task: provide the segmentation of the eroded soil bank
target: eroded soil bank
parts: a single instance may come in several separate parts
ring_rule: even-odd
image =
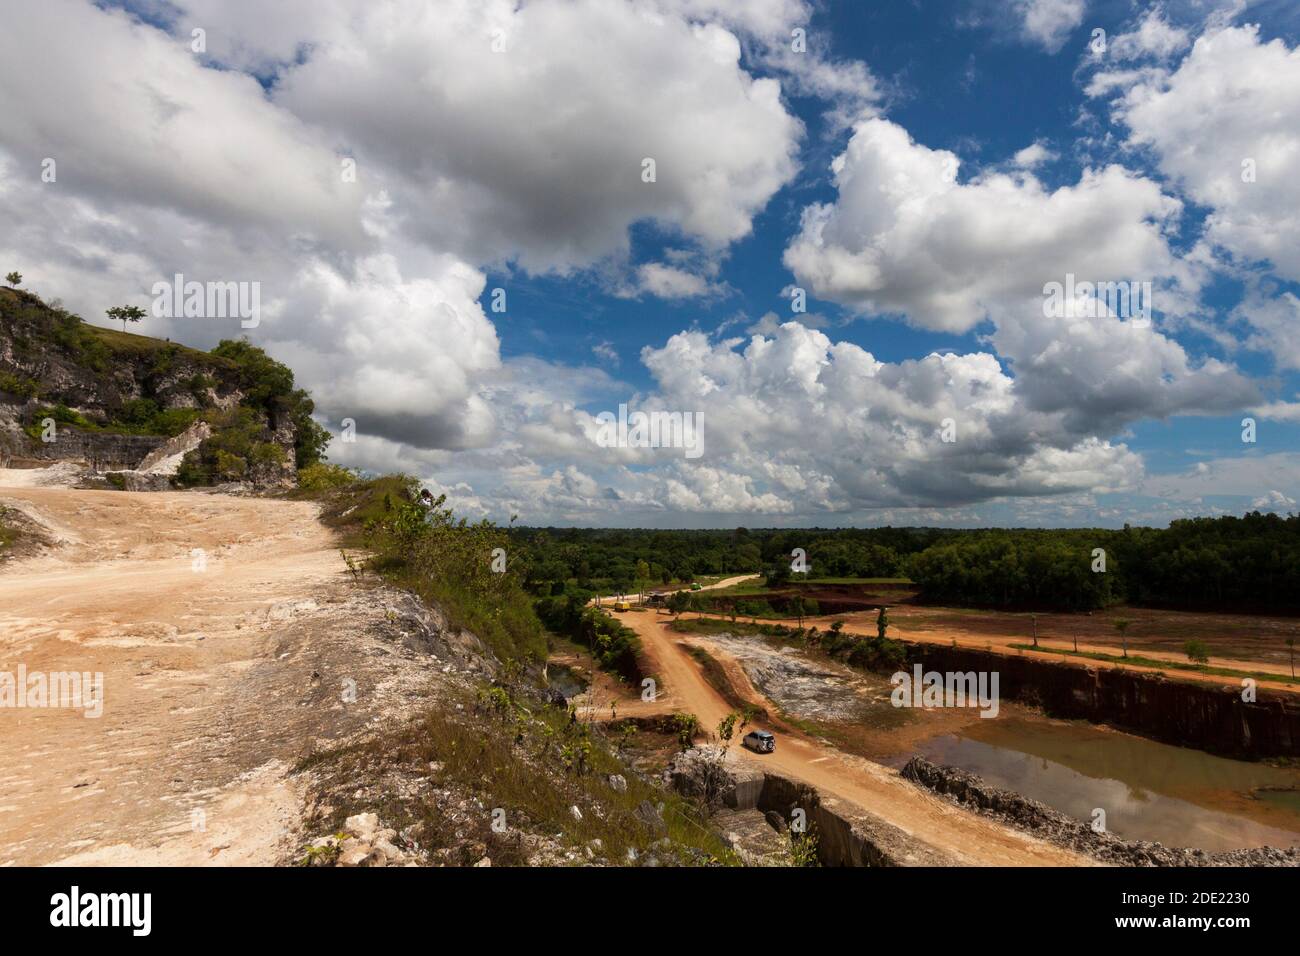
[[[1108,831],[1125,840],[1154,842],[1217,853],[1250,847],[1290,847],[1300,840],[1300,769],[1232,759],[1163,743],[1087,721],[1056,719],[1020,702],[1003,701],[997,718],[980,719],[974,711],[956,708],[918,709],[893,707],[888,676],[859,671],[777,638],[724,634],[707,638],[718,658],[736,661],[754,686],[776,705],[780,717],[833,743],[837,748],[901,769],[914,754],[979,775],[987,785],[1013,791],[1079,821],[1090,822],[1097,808],[1105,811]]]
[[[1242,685],[1171,680],[1154,673],[1105,667],[1065,666],[1039,658],[1001,654],[975,648],[905,642],[908,666],[919,663],[927,670],[963,672],[999,672],[1001,696],[1039,707],[1053,717],[1078,718],[1119,727],[1160,741],[1227,756],[1251,759],[1300,756],[1300,709],[1292,695],[1259,689],[1255,700],[1243,700]]]

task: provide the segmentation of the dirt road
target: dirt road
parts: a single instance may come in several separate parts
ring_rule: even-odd
[[[953,806],[903,780],[894,770],[843,753],[797,732],[781,733],[776,753],[760,756],[735,746],[727,759],[747,760],[810,785],[856,805],[968,865],[1095,865],[1094,861],[1030,837]],[[648,612],[632,612],[619,618],[637,632],[660,677],[659,698],[655,706],[662,712],[681,710],[696,714],[704,728],[714,728],[732,708],[706,680],[684,646],[697,639],[735,675],[744,673],[724,652],[706,640],[688,637],[668,630],[669,617]],[[772,709],[772,705],[746,680],[737,686],[751,701]]]
[[[908,628],[904,630],[891,625],[888,632],[889,637],[910,642],[971,647],[1008,655],[1038,657],[1059,665],[1100,668],[1118,668],[1162,674],[1169,679],[1241,687],[1241,678],[1170,667],[1164,668],[1116,660],[1101,660],[1061,653],[1075,648],[1072,642],[1040,639],[1040,646],[1057,650],[1036,650],[1013,646],[1031,643],[1032,638],[974,633],[951,627]],[[1296,694],[1300,692],[1300,685],[1287,682],[1290,675],[1288,665],[1214,657],[1212,667],[1234,669],[1250,675],[1275,673],[1279,679],[1256,678],[1257,687]],[[804,618],[804,625],[825,630],[837,620],[843,621],[843,632],[875,637],[877,633],[874,614],[849,614]],[[1187,664],[1187,656],[1143,649],[1131,651],[1136,656],[1178,664]],[[1077,648],[1081,654],[1094,653],[1118,657],[1121,651],[1112,645],[1092,644],[1080,641]],[[776,623],[791,624],[789,620],[771,621],[741,617],[754,623]]]
[[[702,591],[718,590],[728,588],[739,584],[751,579],[759,577],[758,573],[746,573],[725,578],[709,585],[704,585],[690,593],[698,593]],[[591,599],[590,603],[600,606],[612,604],[614,602],[625,599],[626,595],[617,595],[599,596]],[[678,588],[674,590],[659,592],[666,595],[689,589],[685,588]]]
[[[41,522],[62,545],[39,557],[13,562],[0,575],[0,674],[102,673],[102,699],[74,707],[0,707],[0,865],[62,862],[118,864],[272,863],[292,840],[300,796],[285,771],[316,736],[329,736],[362,716],[340,704],[337,681],[342,673],[368,687],[384,680],[366,661],[380,652],[351,637],[367,620],[369,602],[352,587],[336,547],[311,504],[189,492],[135,493],[32,486],[31,473],[0,472],[0,502]]]

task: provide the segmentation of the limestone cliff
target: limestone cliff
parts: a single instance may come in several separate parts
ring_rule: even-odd
[[[328,436],[311,420],[312,402],[303,391],[294,388],[292,372],[246,342],[224,342],[208,353],[171,342],[89,325],[71,313],[22,290],[0,289],[0,463],[31,464],[60,460],[79,461],[99,473],[142,470],[154,477],[189,485],[236,481],[269,486],[294,483],[297,467],[317,460]]]

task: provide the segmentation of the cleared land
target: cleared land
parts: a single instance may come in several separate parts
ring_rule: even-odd
[[[351,583],[331,533],[318,522],[314,504],[196,493],[135,493],[34,486],[41,473],[0,471],[0,503],[37,521],[57,547],[38,557],[7,562],[0,576],[0,671],[103,673],[102,716],[90,717],[77,708],[0,708],[0,864],[271,864],[295,844],[301,794],[288,769],[314,741],[349,732],[387,710],[408,706],[427,684],[427,669],[398,655],[373,633],[385,626],[383,607],[370,592]],[[346,708],[339,699],[342,677],[356,681],[359,704]],[[195,548],[203,549],[207,563],[196,571]]]
[[[779,610],[795,594],[818,601],[821,614],[804,618],[804,625],[825,628],[839,618],[852,633],[876,635],[876,607],[888,606],[889,635],[900,639],[986,647],[1021,654],[1020,645],[1032,645],[1036,625],[1039,647],[1058,652],[1072,652],[1077,644],[1080,654],[1122,656],[1123,640],[1115,625],[1119,621],[1130,622],[1126,633],[1129,655],[1182,665],[1190,664],[1183,646],[1189,641],[1201,641],[1208,647],[1211,669],[1278,675],[1278,687],[1300,690],[1300,682],[1292,683],[1291,649],[1285,644],[1288,639],[1296,641],[1296,664],[1300,673],[1300,619],[1280,616],[1219,614],[1118,606],[1090,613],[1035,613],[935,606],[919,603],[917,590],[906,581],[880,579],[851,582],[840,580],[768,589],[756,580],[713,593],[712,598],[746,601],[765,599]],[[1198,678],[1197,672],[1169,668],[1169,677]],[[1106,663],[1057,653],[1053,657],[1091,664]],[[1203,679],[1224,680],[1226,675],[1205,673]]]

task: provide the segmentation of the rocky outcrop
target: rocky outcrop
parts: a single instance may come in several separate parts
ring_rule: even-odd
[[[993,787],[974,774],[952,767],[936,765],[920,757],[913,757],[901,771],[903,777],[966,808],[974,810],[1060,846],[1092,856],[1104,862],[1124,866],[1300,866],[1300,848],[1278,849],[1269,847],[1234,850],[1212,855],[1200,849],[1168,847],[1158,842],[1126,841],[1108,832],[1097,832],[1088,824],[1074,819],[1041,803],[1014,792]]]
[[[931,866],[956,865],[954,859],[877,817],[837,799],[821,795],[816,789],[788,778],[735,761],[720,759],[715,747],[689,749],[675,757],[667,773],[671,783],[680,793],[735,810],[755,810],[765,814],[775,814],[788,826],[800,810],[808,832],[816,837],[818,861],[824,866]]]
[[[409,592],[393,590],[386,612],[389,624],[383,635],[385,639],[396,640],[410,650],[432,655],[437,659],[457,661],[464,672],[477,678],[490,680],[496,677],[500,668],[499,661],[485,643],[472,632],[455,624],[439,606],[425,603]]]
[[[29,441],[22,453],[14,455],[15,463],[46,464],[57,461],[81,462],[94,471],[102,472],[134,469],[167,440],[162,437],[81,431],[67,426],[56,426],[50,442]]]
[[[212,429],[206,421],[199,420],[178,435],[164,441],[147,454],[134,469],[145,475],[175,475],[185,454],[198,448],[201,442],[210,436]]]
[[[155,478],[176,475],[187,452],[193,455],[180,479],[186,484],[248,483],[258,487],[290,486],[296,483],[296,452],[300,428],[315,428],[309,417],[313,406],[304,392],[294,389],[290,371],[247,343],[225,342],[212,354],[164,340],[94,326],[27,291],[0,288],[0,465],[30,467],[56,461],[81,462],[93,473],[140,472],[128,482],[137,489],[169,485]],[[194,441],[194,427],[168,438],[198,418],[208,431]],[[40,423],[48,419],[54,423],[53,434]],[[121,477],[110,484],[120,488],[129,481]],[[224,431],[226,441],[211,433]]]
[[[136,465],[113,471],[93,463],[87,463],[92,471],[101,474],[109,486],[129,491],[164,491],[172,487],[172,479],[177,473],[186,454],[198,448],[202,441],[210,435],[212,430],[208,422],[200,420],[178,435],[168,439],[161,439]]]
[[[413,854],[419,848],[410,833],[399,834],[395,829],[381,827],[377,815],[371,811],[347,817],[342,833],[325,836],[309,845],[304,861],[307,865],[318,866],[334,865],[344,867],[418,866]]]
[[[998,671],[1001,696],[1040,707],[1050,716],[1104,723],[1167,743],[1243,759],[1300,755],[1300,708],[1291,696],[1258,689],[1255,701],[1243,701],[1241,684],[1224,678],[1221,685],[1202,682],[1172,680],[1157,673],[1107,667],[1074,666],[1039,657],[1013,656],[967,647],[905,642],[908,666],[919,663],[927,670],[963,672]]]

